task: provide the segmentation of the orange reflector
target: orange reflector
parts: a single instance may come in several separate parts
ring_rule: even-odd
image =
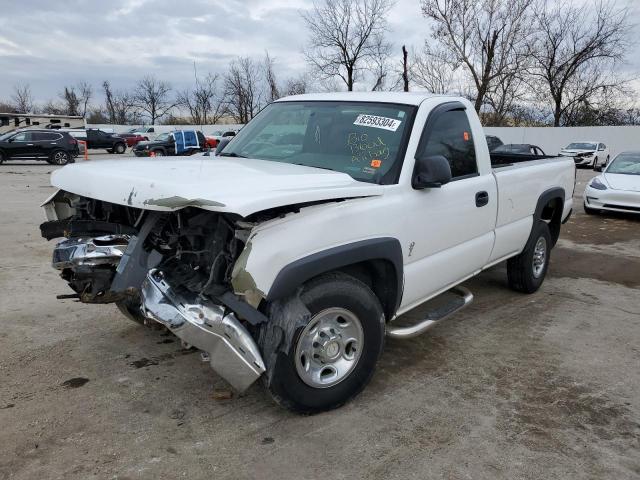
[[[465,141],[469,141],[470,137],[469,132],[465,131],[463,135]]]
[[[377,159],[375,159],[371,161],[371,167],[375,168],[379,168],[381,165],[382,161]]]

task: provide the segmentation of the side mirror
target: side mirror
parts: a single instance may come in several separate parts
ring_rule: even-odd
[[[216,148],[215,153],[216,156],[220,154],[231,140],[234,137],[223,137],[225,138],[221,138]]]
[[[13,137],[9,139],[8,140],[9,143],[13,143],[15,139]]]
[[[443,185],[451,181],[452,175],[449,163],[445,157],[440,155],[430,156],[416,158],[415,166],[412,181],[412,186],[414,189],[439,188]]]

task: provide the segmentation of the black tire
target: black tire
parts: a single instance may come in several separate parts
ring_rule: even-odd
[[[5,160],[5,155],[1,150],[0,153],[0,166]]]
[[[112,154],[114,153],[114,150],[112,149],[106,149],[107,153]]]
[[[164,151],[159,149],[160,150],[155,150],[153,151],[156,157],[157,156],[165,156],[165,152]]]
[[[124,301],[116,302],[117,307],[124,316],[130,320],[142,325],[144,325],[145,318],[142,314],[137,306],[131,302],[126,300]]]
[[[595,157],[593,162],[592,169],[595,171],[597,171],[598,165],[598,159],[599,158]]]
[[[123,143],[119,143],[115,145],[113,151],[117,154],[124,154],[126,150],[126,145]]]
[[[583,207],[586,214],[589,215],[595,215],[599,213],[599,211],[598,209],[594,209],[590,207],[587,206],[586,203],[583,203]]]
[[[49,164],[62,166],[65,165],[71,161],[71,155],[67,152],[63,150],[54,150],[50,155],[47,160]]]
[[[507,271],[508,283],[511,289],[524,293],[534,293],[539,289],[543,282],[547,272],[551,253],[552,243],[548,225],[544,221],[536,220],[532,232],[523,252],[507,261]],[[540,243],[544,243],[544,257],[542,260],[541,267],[534,266],[534,256],[537,252],[536,250]],[[536,256],[538,260],[535,265],[540,265],[540,259]]]
[[[312,414],[337,408],[344,404],[364,389],[371,379],[384,346],[385,330],[384,313],[379,300],[367,285],[353,277],[340,272],[332,272],[320,276],[306,283],[297,295],[269,306],[271,321],[264,325],[259,332],[258,343],[265,359],[267,370],[263,377],[265,385],[276,402],[288,409],[303,414]],[[332,386],[314,387],[303,381],[296,369],[296,349],[305,329],[321,315],[315,316],[332,308],[341,308],[355,315],[359,321],[362,328],[363,342],[359,347],[360,355],[347,375]],[[341,359],[347,347],[339,350]]]

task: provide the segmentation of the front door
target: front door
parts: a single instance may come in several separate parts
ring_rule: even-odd
[[[30,158],[35,157],[37,148],[33,140],[33,132],[25,131],[16,134],[8,140],[6,147],[8,156],[12,158]]]
[[[405,311],[483,268],[489,259],[494,242],[494,232],[497,210],[497,186],[489,164],[478,166],[477,153],[487,154],[486,149],[477,149],[474,143],[486,141],[482,137],[474,139],[464,105],[458,102],[452,102],[436,108],[428,118],[416,156],[442,155],[449,161],[453,180],[439,188],[412,190],[408,198],[406,228],[410,235],[405,240],[409,244],[402,247],[405,252],[405,283],[401,311]]]

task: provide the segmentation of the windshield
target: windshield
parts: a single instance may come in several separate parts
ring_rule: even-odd
[[[583,143],[579,142],[577,143],[570,143],[565,149],[570,150],[568,149],[575,150],[596,150],[597,148],[596,144],[594,143]]]
[[[4,134],[0,136],[0,141],[4,141],[8,139],[16,133],[12,131]]]
[[[640,175],[640,152],[638,153],[623,153],[618,155],[610,164],[605,173],[618,174]]]
[[[240,131],[224,149],[221,156],[241,157],[288,163],[326,169],[346,173],[356,180],[373,183],[396,183],[402,164],[401,156],[404,152],[411,122],[416,108],[408,105],[356,102],[277,102],[268,106],[244,128]]]

